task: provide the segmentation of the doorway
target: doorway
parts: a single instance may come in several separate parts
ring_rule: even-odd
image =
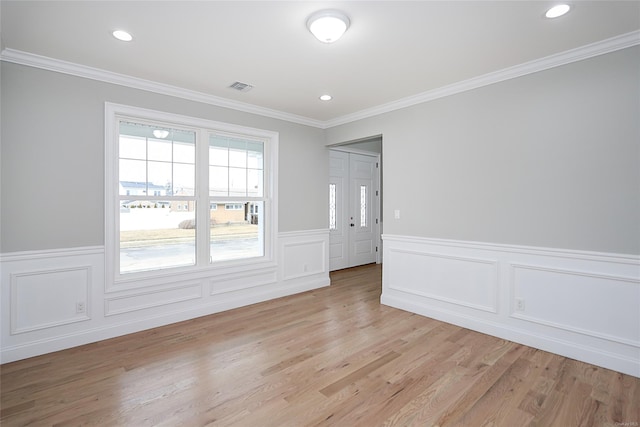
[[[376,262],[380,263],[380,157],[379,153],[357,152],[337,148],[330,150],[329,208],[330,254],[330,271],[352,267]]]

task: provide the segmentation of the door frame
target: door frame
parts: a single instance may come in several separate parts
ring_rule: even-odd
[[[375,219],[374,230],[374,241],[377,249],[376,252],[376,264],[382,264],[382,241],[381,237],[382,233],[381,202],[382,197],[381,174],[381,153],[370,151],[362,150],[354,148],[350,148],[346,145],[335,145],[333,146],[327,146],[328,150],[333,151],[345,152],[351,154],[356,154],[374,157],[376,161],[376,171],[374,179],[374,185],[376,193],[374,200],[374,204],[373,211]]]

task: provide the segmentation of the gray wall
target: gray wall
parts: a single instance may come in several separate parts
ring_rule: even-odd
[[[640,47],[635,47],[325,130],[57,73],[2,62],[1,97],[1,252],[104,245],[104,140],[103,107],[107,101],[255,127],[280,132],[279,183],[279,231],[290,231],[326,228],[328,154],[324,144],[346,142],[374,135],[383,135],[385,233],[390,234],[621,253],[640,255]],[[401,220],[393,220],[393,209],[401,209]]]
[[[104,245],[104,105],[106,101],[275,131],[280,133],[279,158],[279,232],[327,228],[327,214],[328,153],[324,146],[323,130],[310,127],[153,93],[18,65],[2,62],[1,99],[1,205],[0,210],[1,252],[52,249]]]
[[[355,142],[337,146],[340,147],[350,149],[354,149],[372,152],[382,154],[382,137],[380,136],[378,137],[374,137],[361,142]]]
[[[325,136],[327,145],[378,134],[383,134],[385,233],[401,235],[632,254],[640,253],[640,47],[635,47],[582,61],[329,129]],[[392,219],[395,208],[402,212],[399,220]]]

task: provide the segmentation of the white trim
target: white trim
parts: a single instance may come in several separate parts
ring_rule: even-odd
[[[277,286],[269,287],[253,288],[251,294],[243,293],[228,299],[212,302],[206,302],[173,308],[170,304],[163,312],[157,311],[151,315],[128,318],[106,324],[93,324],[83,329],[66,333],[59,332],[50,336],[13,344],[3,344],[0,353],[0,363],[6,363],[115,337],[192,319],[294,294],[328,286],[328,277],[318,277],[308,281],[296,281],[289,283],[282,283]],[[109,319],[118,319],[118,316],[110,316]]]
[[[326,238],[316,239],[318,240],[295,241],[282,244],[283,253],[287,251],[288,248],[293,248],[300,247],[298,248],[313,246],[319,246],[321,253],[326,253],[328,249],[328,242]],[[310,271],[305,264],[301,272],[290,274],[283,273],[282,279],[286,281],[314,275],[321,274],[327,271],[326,264],[326,259],[323,257],[322,261],[317,268]],[[282,269],[286,272],[286,267]]]
[[[269,270],[277,267],[276,261],[257,261],[239,260],[235,262],[232,261],[223,265],[211,265],[203,267],[193,266],[159,270],[158,275],[151,275],[143,277],[136,276],[124,278],[114,284],[108,285],[105,282],[104,294],[108,295],[125,291],[132,291],[137,289],[152,288],[178,282],[182,282],[186,280],[194,280],[205,279],[209,277],[222,278],[228,275],[235,276],[240,273],[249,271],[256,272]]]
[[[330,285],[327,244],[329,233],[327,229],[280,232],[274,240],[276,261],[243,265],[229,265],[222,268],[208,269],[144,281],[141,286],[105,293],[105,251],[103,247],[88,247],[7,253],[2,255],[1,274],[0,335],[0,363],[6,363],[71,347],[194,318]],[[83,321],[48,323],[42,322],[33,330],[19,329],[18,334],[12,334],[10,327],[16,304],[11,304],[11,278],[21,275],[53,273],[87,269],[87,319]],[[52,290],[48,304],[66,307],[76,303],[75,298],[67,293],[58,293]],[[297,250],[305,246],[289,247],[297,244],[308,244],[311,250]],[[295,278],[298,271],[308,273]],[[180,296],[179,289],[185,290],[186,294]],[[282,250],[286,246],[288,251]]]
[[[359,149],[354,148],[350,148],[347,146],[332,146],[331,145],[327,146],[328,150],[350,153],[357,154],[365,156],[376,157],[378,162],[380,162],[380,153],[375,151],[370,151]]]
[[[634,284],[640,287],[640,278],[636,278],[619,275],[596,274],[583,270],[551,268],[542,266],[520,263],[510,263],[510,281],[509,285],[511,294],[515,296],[515,281],[514,276],[517,269],[533,270],[542,271],[573,276],[578,276],[587,277],[612,281],[623,283]],[[551,327],[585,335],[596,337],[610,341],[623,343],[640,349],[640,340],[632,340],[611,334],[606,334],[577,327],[564,323],[550,321],[537,317],[524,315],[512,308],[509,314],[510,317]]]
[[[334,142],[328,142],[325,144],[328,148],[333,149],[341,147],[346,148],[353,144],[357,144],[365,142],[370,142],[378,140],[382,142],[383,138],[383,134],[378,134],[369,136],[366,137],[362,137],[346,141]]]
[[[536,255],[569,258],[625,264],[636,265],[640,264],[640,255],[623,254],[576,250],[557,248],[550,248],[493,243],[470,241],[465,241],[446,239],[419,237],[387,234],[383,234],[382,238],[385,239],[410,243],[432,244],[442,246],[446,246],[473,249],[480,249]]]
[[[590,44],[479,76],[407,97],[391,102],[325,121],[310,118],[224,98],[178,87],[134,77],[8,48],[4,49],[0,54],[0,60],[13,63],[76,76],[189,100],[202,103],[319,128],[326,129],[452,95],[492,84],[609,53],[640,44],[640,30],[638,30]]]
[[[392,235],[383,235],[385,256],[381,303],[478,331],[635,376],[640,378],[640,315],[637,309],[637,299],[640,294],[640,256],[633,255],[546,248]],[[451,264],[441,263],[423,264],[414,254],[466,261],[483,261],[495,260],[495,280],[481,280],[462,263]],[[497,311],[491,312],[469,300],[464,292],[469,289],[480,292],[495,292]],[[516,310],[516,301],[526,299],[526,306]]]
[[[640,378],[640,369],[637,358],[632,357],[598,348],[584,345],[568,340],[530,331],[524,328],[516,327],[450,310],[439,308],[427,307],[411,298],[402,298],[395,296],[381,295],[381,304],[397,308],[476,331],[550,352],[600,366]]]
[[[104,297],[104,317],[110,316],[162,306],[185,301],[201,299],[203,294],[202,289],[202,285],[200,280],[193,280],[179,285],[140,292],[118,296]],[[110,304],[116,301],[125,301],[136,297],[156,295],[176,290],[186,290],[189,289],[195,289],[199,292],[195,294],[189,294],[176,298],[157,301],[152,301],[149,297],[149,301],[143,304],[134,305],[126,308],[112,309]]]
[[[13,49],[7,48],[0,53],[0,60],[89,79],[175,97],[202,103],[244,112],[319,128],[323,128],[323,122],[309,118],[268,108],[258,106],[166,84],[130,76],[70,62]]]
[[[246,289],[261,287],[268,285],[277,285],[277,270],[274,265],[274,268],[251,271],[247,271],[246,274],[239,273],[217,276],[213,279],[208,280],[209,290],[209,295],[214,296]],[[228,284],[233,282],[234,286]],[[242,285],[237,283],[242,281]]]
[[[376,164],[372,188],[373,193],[372,196],[373,203],[371,224],[374,244],[376,249],[375,258],[376,265],[382,263],[382,239],[381,232],[382,228],[381,211],[382,207],[381,200],[382,195],[381,178],[381,153],[377,152],[355,149],[349,147],[345,145],[327,145],[331,157],[331,153],[340,153],[346,155],[350,154],[359,155],[374,159]],[[351,186],[349,178],[344,183],[343,179],[348,177],[350,174],[349,160],[342,159],[346,161],[348,171],[345,176],[337,177],[345,172],[339,172],[335,177],[332,173],[332,167],[329,165],[330,186],[332,177],[340,180],[347,189],[344,189],[345,207],[348,211],[348,204],[347,199],[351,196],[347,190]],[[333,271],[351,265],[351,261],[344,260],[350,258],[349,254],[338,258],[342,261],[334,261],[333,266],[330,259],[330,270]],[[330,246],[332,237],[335,245],[335,240],[334,236],[342,235],[342,231],[336,230],[330,230]],[[345,237],[346,241],[339,243],[348,246],[349,237]],[[343,237],[350,233],[346,231]],[[327,212],[330,207],[327,203]],[[365,140],[374,138],[365,138]]]
[[[330,128],[348,123],[431,101],[519,77],[605,54],[640,44],[640,30],[638,30],[573,49],[475,77],[394,101],[329,120],[324,123],[324,128]]]
[[[329,229],[317,229],[315,230],[287,232],[280,233],[279,248],[279,258],[281,261],[278,274],[279,278],[282,282],[315,280],[321,277],[328,277],[329,273],[328,267],[329,251]]]
[[[388,252],[392,253],[416,255],[426,257],[445,259],[470,263],[475,263],[488,265],[492,267],[492,275],[490,285],[493,287],[489,289],[492,301],[492,305],[483,305],[471,303],[460,299],[443,296],[428,292],[424,292],[410,289],[405,286],[391,283],[388,288],[396,290],[406,293],[418,295],[433,299],[455,304],[491,313],[498,313],[498,276],[498,260],[475,257],[460,256],[444,254],[419,250],[410,250],[390,248]]]
[[[90,312],[91,308],[91,279],[93,274],[91,265],[82,265],[82,266],[20,272],[9,274],[11,302],[10,307],[10,333],[13,335],[56,327],[73,323],[91,320]],[[72,272],[76,271],[85,272],[86,276],[86,280],[84,283],[86,297],[85,304],[85,310],[83,315],[78,315],[61,320],[46,322],[47,323],[34,324],[28,327],[18,327],[18,281],[20,277],[37,276],[43,276],[49,274]]]
[[[43,250],[23,251],[11,252],[0,254],[0,261],[1,263],[18,261],[37,260],[44,258],[65,257],[88,255],[103,254],[104,252],[104,246],[91,246],[87,247],[83,247]]]
[[[154,286],[175,275],[200,277],[204,274],[208,276],[228,267],[246,267],[251,268],[269,266],[275,263],[277,258],[277,226],[278,154],[279,136],[278,132],[260,129],[132,106],[105,102],[105,270],[106,274],[105,292],[109,293],[143,287]],[[216,132],[233,134],[256,138],[265,143],[264,160],[264,199],[263,216],[271,219],[264,222],[264,255],[258,258],[229,261],[214,265],[203,263],[208,257],[209,241],[198,241],[196,245],[198,251],[195,265],[120,274],[117,231],[119,227],[119,203],[115,203],[117,196],[117,143],[117,122],[120,117],[129,117],[133,119],[155,121],[182,127],[192,127],[197,132],[200,143],[196,145],[197,154],[196,161],[196,178],[200,188],[204,185],[208,185],[208,168],[200,168],[202,157],[208,155],[208,144],[203,132]],[[200,207],[199,214],[208,216],[210,197],[201,190],[194,197]],[[200,232],[200,238],[207,235]]]

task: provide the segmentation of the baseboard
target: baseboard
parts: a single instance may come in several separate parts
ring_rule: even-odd
[[[84,329],[74,333],[62,334],[11,346],[3,346],[0,352],[0,360],[5,363],[79,346],[171,324],[210,315],[276,298],[282,297],[325,287],[331,285],[327,277],[308,280],[302,282],[254,293],[251,297],[241,297],[211,304],[202,305],[185,309],[125,322],[120,322],[99,327]]]
[[[165,325],[225,311],[330,285],[328,266],[328,230],[305,230],[279,234],[275,262],[254,264],[246,268],[204,269],[187,274],[176,274],[157,280],[149,280],[114,289],[106,285],[104,247],[68,248],[0,254],[1,291],[0,296],[0,363],[6,363]]]
[[[386,235],[384,239],[383,293],[380,301],[384,304],[481,332],[631,375],[640,377],[640,312],[637,305],[640,300],[640,258],[632,255],[589,252],[471,242]]]
[[[383,294],[380,302],[385,305],[407,311],[489,335],[581,361],[610,369],[640,378],[640,366],[637,358],[629,357],[606,351],[600,348],[589,347],[572,342],[534,333],[524,329],[519,329],[496,322],[492,322],[470,316],[466,316],[456,312],[429,308],[416,302],[410,297],[406,298],[390,297]]]

